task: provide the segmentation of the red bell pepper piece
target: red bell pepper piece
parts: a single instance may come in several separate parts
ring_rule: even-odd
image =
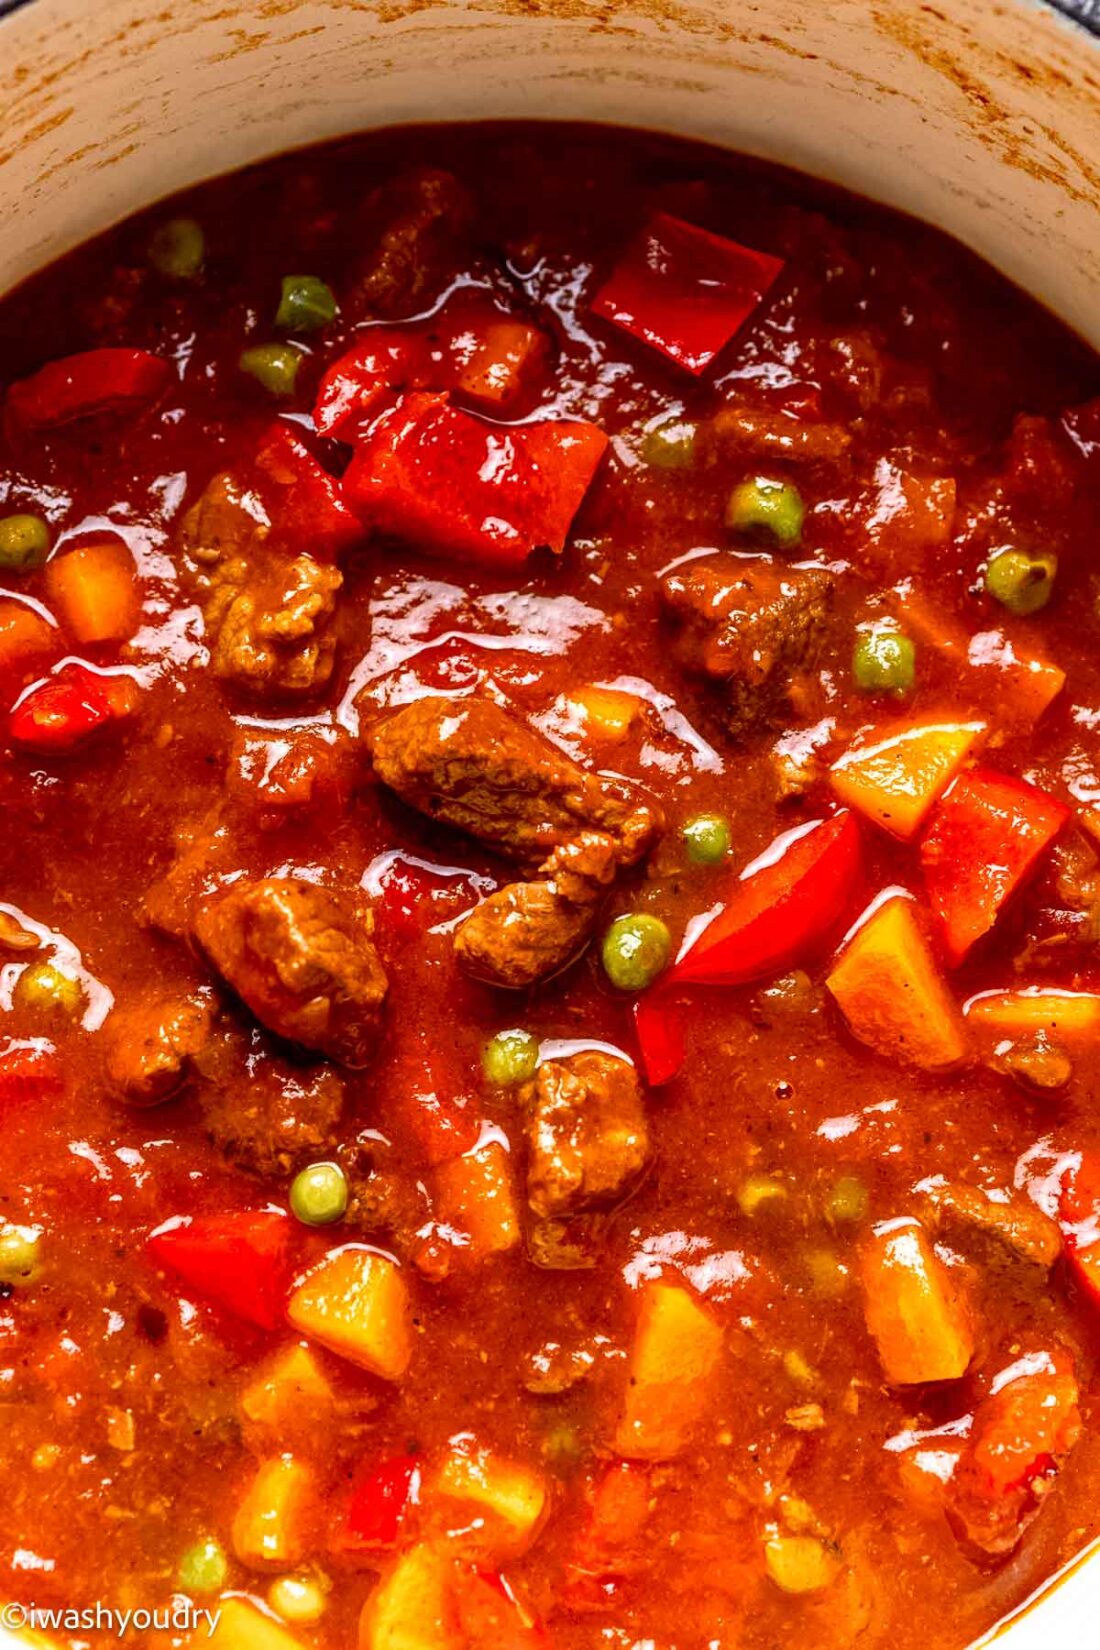
[[[7,395],[7,411],[21,428],[29,431],[49,429],[89,417],[128,412],[153,402],[165,391],[172,373],[168,362],[142,349],[104,348],[80,353],[49,363],[31,376],[12,384]]]
[[[274,1330],[282,1323],[291,1262],[291,1222],[282,1210],[266,1209],[206,1216],[181,1216],[168,1220],[150,1235],[145,1246],[154,1263],[233,1315],[263,1329]]]
[[[356,345],[333,364],[321,378],[313,414],[314,425],[319,434],[348,442],[354,439],[360,422],[379,406],[387,391],[426,387],[429,381],[430,367],[425,337],[409,328],[371,327]]]
[[[381,896],[376,911],[381,929],[395,938],[405,940],[420,937],[427,928],[451,915],[455,916],[471,905],[476,897],[471,879],[459,871],[438,870],[400,854],[393,857],[379,878]]]
[[[546,1634],[531,1608],[519,1597],[505,1578],[498,1573],[462,1566],[456,1572],[453,1589],[453,1597],[462,1643],[475,1650],[546,1650],[547,1642]]]
[[[822,945],[850,905],[862,868],[861,836],[854,814],[844,811],[828,819],[817,821],[781,835],[764,854],[745,868],[717,912],[679,958],[665,980],[667,985],[688,983],[731,985],[768,977],[801,962]]]
[[[412,1455],[400,1455],[363,1464],[354,1479],[350,1501],[339,1543],[343,1550],[358,1551],[392,1548],[397,1544],[403,1521],[410,1508],[418,1504],[421,1480],[421,1468],[418,1458]]]
[[[9,1042],[0,1052],[0,1106],[25,1103],[59,1091],[61,1087],[61,1072],[57,1054],[50,1049],[33,1043]]]
[[[682,1068],[685,1056],[683,1017],[679,1006],[657,989],[637,999],[633,1006],[635,1029],[647,1083],[651,1086],[659,1086],[671,1080]]]
[[[14,741],[30,749],[46,752],[62,752],[71,749],[96,731],[132,713],[136,705],[137,689],[133,679],[125,675],[100,675],[82,664],[74,662],[65,665],[54,675],[32,687],[16,702],[9,720],[9,732]]]
[[[1068,818],[1069,810],[1059,800],[1029,784],[986,768],[963,773],[935,806],[921,844],[921,860],[929,901],[939,919],[946,953],[951,964],[959,964],[975,942],[991,929],[1004,903],[1029,876]]]
[[[1080,1287],[1095,1305],[1100,1306],[1100,1152],[1083,1153],[1079,1166],[1063,1188],[1060,1201],[1060,1218],[1064,1233],[1067,1258]]]
[[[447,396],[413,393],[402,397],[372,424],[344,478],[345,495],[365,523],[377,531],[449,555],[497,565],[516,565],[541,546],[559,553],[608,442],[606,436],[590,423],[557,421],[511,426],[492,424],[451,406]]]
[[[700,374],[760,304],[784,267],[782,260],[721,237],[665,213],[655,213],[594,299],[593,312],[655,348],[694,374]]]
[[[335,560],[364,537],[361,523],[343,500],[340,486],[285,424],[276,424],[265,437],[256,454],[256,464],[269,484],[275,532],[295,549],[306,548],[318,559]]]

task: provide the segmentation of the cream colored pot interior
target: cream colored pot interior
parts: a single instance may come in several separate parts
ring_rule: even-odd
[[[942,8],[903,0],[568,0],[192,0],[36,0],[0,23],[0,291],[112,221],[193,181],[316,139],[391,122],[508,116],[598,119],[671,130],[787,162],[929,219],[956,234],[1100,345],[1100,48],[1034,0],[952,0]],[[1089,1564],[1004,1636],[1004,1650],[1068,1650],[1094,1641],[1100,1616],[1100,1574]]]

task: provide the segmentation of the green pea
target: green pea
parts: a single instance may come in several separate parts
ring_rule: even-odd
[[[665,469],[677,469],[689,466],[693,462],[696,425],[675,414],[670,414],[646,426],[639,450],[641,458],[647,466]]]
[[[217,1593],[223,1588],[228,1574],[228,1562],[221,1544],[213,1537],[206,1537],[184,1552],[178,1567],[177,1578],[180,1588],[189,1595],[205,1595]]]
[[[668,961],[671,948],[671,936],[664,922],[648,913],[619,916],[611,925],[604,938],[601,955],[604,969],[611,983],[622,990],[638,991],[647,988],[664,969]]]
[[[839,1178],[830,1189],[825,1199],[824,1208],[826,1218],[833,1224],[858,1224],[865,1218],[870,1201],[868,1188],[862,1180],[852,1175],[846,1175]]]
[[[348,1203],[348,1184],[343,1169],[335,1162],[319,1162],[307,1166],[295,1176],[290,1189],[290,1205],[293,1213],[303,1224],[314,1226],[329,1225],[341,1219],[346,1212]]]
[[[41,1232],[35,1228],[21,1226],[4,1220],[0,1225],[0,1283],[16,1288],[33,1283],[40,1272],[42,1259]]]
[[[715,814],[700,814],[687,821],[682,829],[682,837],[689,860],[698,865],[714,865],[720,863],[730,851],[731,839],[729,823],[723,816]]]
[[[793,547],[799,545],[805,516],[805,507],[799,491],[793,484],[772,478],[758,476],[739,484],[730,496],[726,514],[726,525],[739,532],[763,531],[771,535],[783,547]]]
[[[915,678],[916,649],[910,638],[899,632],[883,630],[871,632],[860,637],[853,652],[852,671],[856,686],[862,691],[902,696],[912,688]]]
[[[1049,553],[1032,555],[1018,549],[1006,549],[993,556],[987,567],[984,581],[986,592],[1017,616],[1027,616],[1045,607],[1051,596],[1058,565],[1056,555]]]
[[[20,513],[0,518],[0,571],[21,571],[34,569],[45,562],[50,547],[49,527],[42,518],[34,514]]]
[[[153,267],[164,276],[176,279],[193,279],[201,273],[205,257],[205,237],[201,225],[194,219],[182,217],[169,220],[158,227],[148,244],[148,258]]]
[[[241,370],[254,378],[275,397],[286,398],[294,395],[297,375],[303,358],[302,352],[293,346],[274,343],[250,347],[242,352],[238,362]]]
[[[60,1013],[74,1017],[80,1011],[83,1001],[83,989],[78,981],[51,962],[42,961],[25,967],[15,987],[14,998],[20,1007],[41,1013]]]
[[[531,1080],[537,1068],[539,1057],[539,1041],[526,1030],[514,1028],[499,1032],[486,1043],[482,1052],[482,1063],[485,1076],[491,1083],[501,1086],[512,1086]]]
[[[322,329],[334,319],[337,309],[335,297],[330,287],[317,277],[305,275],[291,275],[282,278],[281,298],[276,315],[276,325],[288,331],[307,332]]]

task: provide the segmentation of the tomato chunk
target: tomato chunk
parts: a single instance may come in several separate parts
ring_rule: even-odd
[[[364,536],[362,526],[341,495],[340,486],[284,424],[276,424],[257,450],[256,462],[272,493],[273,519],[278,536],[286,538],[294,550],[305,548],[319,559],[334,560]]]
[[[366,1463],[356,1473],[340,1543],[342,1548],[354,1551],[392,1548],[396,1546],[403,1521],[409,1509],[418,1503],[422,1469],[417,1457],[406,1454]]]
[[[1073,1272],[1082,1290],[1096,1306],[1100,1306],[1100,1151],[1084,1153],[1078,1167],[1063,1189],[1059,1213],[1065,1236],[1066,1252]]]
[[[63,666],[56,674],[33,687],[16,704],[9,719],[9,731],[13,740],[26,748],[46,752],[63,752],[71,749],[95,732],[132,713],[136,705],[137,688],[130,676],[101,675],[76,661]]]
[[[29,431],[42,430],[105,414],[122,414],[152,403],[165,391],[171,375],[170,364],[145,350],[122,348],[103,348],[76,354],[47,364],[32,376],[14,383],[8,391],[6,408],[19,427]]]
[[[493,425],[451,406],[446,395],[413,394],[403,396],[375,420],[344,478],[345,495],[364,523],[378,532],[411,541],[424,549],[496,565],[516,565],[541,546],[560,552],[607,444],[607,437],[591,423],[557,421],[515,426]]]
[[[1006,901],[1031,873],[1068,818],[1069,810],[1057,799],[1027,783],[984,768],[961,775],[935,807],[921,845],[921,860],[930,903],[938,916],[948,960],[960,964],[974,943],[991,929]]]
[[[681,954],[666,983],[739,984],[768,976],[798,963],[822,944],[848,908],[863,866],[860,832],[854,816],[846,810],[829,819],[815,822],[781,835],[762,856],[745,868],[717,913]]]
[[[756,309],[785,266],[780,259],[716,235],[665,213],[654,214],[594,299],[593,312],[655,348],[694,374],[700,374]]]
[[[235,1316],[263,1329],[274,1330],[283,1321],[291,1256],[291,1225],[282,1210],[267,1209],[206,1216],[175,1216],[154,1231],[147,1240],[147,1250],[154,1263]]]

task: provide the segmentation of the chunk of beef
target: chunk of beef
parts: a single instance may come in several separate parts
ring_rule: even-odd
[[[612,881],[616,867],[614,843],[600,833],[588,832],[555,852],[545,866],[552,873],[545,879],[505,886],[477,905],[455,935],[455,952],[469,975],[493,985],[517,990],[554,976],[569,964],[589,940],[598,910],[598,893]]]
[[[630,785],[588,772],[515,715],[487,698],[430,698],[408,704],[368,733],[376,774],[406,802],[432,818],[447,823],[508,854],[526,869],[537,869],[552,853],[586,830],[601,832],[612,840],[618,864],[633,865],[648,850],[662,826],[659,811]]]
[[[719,463],[734,460],[741,462],[782,460],[788,463],[835,463],[845,457],[851,445],[851,435],[844,426],[783,409],[736,401],[722,408],[697,433],[698,448],[705,461]]]
[[[727,715],[732,731],[739,734],[786,708],[794,676],[811,668],[820,646],[833,596],[833,577],[821,568],[793,569],[763,559],[694,562],[666,576],[661,591],[672,614],[682,627],[680,650],[687,664],[724,685]]]
[[[632,1064],[600,1051],[585,1051],[566,1060],[545,1062],[519,1095],[527,1110],[528,1171],[527,1176],[528,1201],[533,1212],[540,1217],[563,1217],[615,1202],[627,1194],[644,1170],[649,1154],[649,1134],[641,1087]]]
[[[108,1023],[108,1079],[120,1098],[137,1107],[152,1106],[170,1098],[185,1083],[209,1037],[212,1019],[210,1004],[198,997],[175,999],[153,996],[113,1012]]]
[[[298,696],[323,688],[331,675],[335,658],[335,638],[331,627],[336,593],[344,582],[338,569],[317,560],[305,550],[291,557],[269,546],[270,521],[260,500],[228,474],[217,475],[183,521],[182,543],[196,570],[214,675],[255,695],[270,692]]]
[[[339,1076],[328,1066],[302,1071],[271,1055],[242,1057],[238,1039],[224,1040],[199,1062],[205,1080],[198,1094],[207,1134],[231,1162],[260,1176],[285,1178],[299,1167],[333,1152],[344,1107],[344,1086]]]
[[[1046,1269],[1052,1267],[1062,1252],[1062,1236],[1057,1224],[1028,1197],[1017,1192],[998,1197],[963,1182],[934,1177],[921,1183],[916,1189],[926,1198],[931,1214],[929,1223],[934,1228],[977,1233],[996,1242],[1013,1253]]]
[[[421,167],[402,173],[374,192],[366,202],[364,238],[372,248],[362,262],[349,300],[353,313],[390,317],[412,314],[438,295],[451,266],[456,247],[472,222],[473,208],[470,194],[454,175],[440,169]]]
[[[516,859],[532,879],[502,888],[474,910],[455,936],[456,955],[470,974],[489,983],[513,988],[526,986],[557,973],[573,959],[590,937],[601,895],[621,866],[634,864],[648,849],[663,824],[659,810],[626,783],[589,773],[511,713],[489,700],[424,699],[403,708],[368,734],[376,773],[408,803],[428,815],[465,831]]]
[[[202,907],[195,921],[195,935],[213,965],[263,1024],[280,1036],[355,1067],[365,1064],[377,1038],[387,980],[371,938],[373,919],[370,911],[355,901],[293,878],[273,878],[237,883]]]

